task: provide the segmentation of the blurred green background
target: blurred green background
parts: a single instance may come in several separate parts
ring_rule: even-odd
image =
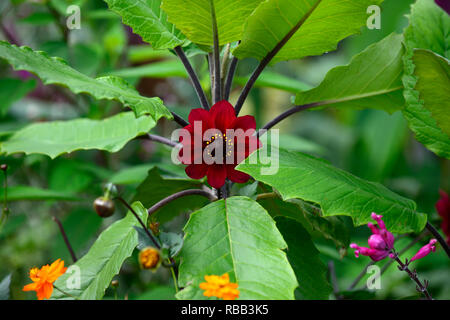
[[[0,156],[0,162],[9,164],[8,175],[11,215],[0,237],[0,280],[12,272],[12,299],[35,299],[34,294],[22,292],[21,287],[29,282],[28,268],[44,265],[62,257],[69,265],[71,260],[52,216],[61,219],[78,257],[82,256],[104,228],[126,213],[119,204],[115,216],[101,220],[92,209],[92,201],[102,193],[102,185],[110,180],[123,185],[120,191],[129,199],[150,168],[156,165],[164,177],[184,176],[183,169],[171,165],[168,148],[148,141],[133,141],[115,155],[100,151],[81,151],[52,160],[45,156],[33,155]],[[108,11],[101,0],[65,0],[37,1],[1,0],[0,5],[0,38],[19,45],[25,45],[63,58],[76,69],[90,76],[115,74],[123,77],[136,86],[143,96],[160,96],[169,108],[186,117],[190,109],[199,105],[182,67],[171,53],[154,51],[122,24],[119,17]],[[281,123],[282,146],[310,153],[329,160],[335,165],[363,178],[382,183],[392,190],[416,201],[420,211],[428,213],[431,221],[439,227],[440,222],[434,206],[439,197],[438,189],[450,190],[450,163],[431,153],[415,140],[400,112],[391,115],[377,110],[354,111],[329,109],[298,114]],[[349,38],[340,43],[338,50],[319,57],[280,63],[267,69],[266,82],[261,81],[253,91],[243,110],[243,114],[254,114],[259,127],[289,107],[293,91],[318,85],[330,68],[348,63],[353,55],[393,32],[401,32],[407,23],[406,15],[413,0],[386,0],[382,5],[381,30],[363,29],[361,34]],[[31,122],[80,118],[101,119],[119,112],[122,107],[114,102],[96,101],[85,95],[76,96],[61,87],[45,86],[35,77],[25,72],[16,72],[0,59],[0,139]],[[174,299],[174,290],[168,270],[161,268],[155,273],[140,270],[134,254],[124,266],[119,277],[118,298],[141,299]],[[370,260],[366,257],[355,259],[351,251],[341,252],[330,242],[317,237],[316,242],[325,263],[334,262],[340,290],[345,291]],[[414,264],[421,277],[431,281],[430,290],[436,299],[450,299],[450,261],[439,246],[437,252]],[[413,282],[392,265],[382,276],[382,289],[347,296],[353,298],[405,299],[417,297]],[[210,87],[205,56],[193,47],[188,52],[205,88]],[[64,27],[66,8],[70,3],[81,6],[81,29],[68,31]],[[241,85],[256,65],[256,61],[249,59],[238,63],[237,84]],[[367,227],[353,229],[350,222],[345,219],[352,232],[352,241],[364,246],[369,234]],[[189,215],[185,214],[162,226],[167,230],[180,231]],[[168,137],[176,126],[162,119],[155,133]],[[430,238],[426,237],[404,255],[409,258]],[[398,240],[396,248],[401,249],[414,239],[413,235]],[[231,103],[235,102],[240,91],[237,85],[231,96]],[[114,292],[109,288],[106,298],[114,298]],[[365,285],[364,277],[356,288]]]

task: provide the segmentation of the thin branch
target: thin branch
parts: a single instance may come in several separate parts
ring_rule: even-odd
[[[305,22],[321,2],[321,0],[318,0],[306,14],[302,18],[270,52],[262,59],[260,63],[255,70],[246,84],[235,106],[235,111],[236,115],[238,115],[249,93],[259,76],[265,68],[291,38],[299,29]]]
[[[138,137],[140,139],[147,139],[151,141],[158,142],[167,145],[171,147],[175,147],[179,144],[176,142],[161,136],[152,134],[146,134]]]
[[[450,257],[450,249],[448,245],[444,239],[436,229],[435,227],[428,222],[427,221],[426,227],[430,233],[434,234],[433,235],[439,242],[444,249],[448,256]]]
[[[205,197],[212,201],[218,200],[217,199],[212,193],[205,190],[199,189],[187,189],[189,190],[184,190],[171,195],[166,198],[163,199],[155,204],[150,208],[148,210],[149,217],[150,216],[155,212],[164,206],[173,201],[184,196],[197,195]]]
[[[201,85],[197,75],[185,54],[181,46],[176,46],[174,50],[180,59],[184,66],[188,74],[192,84],[196,92],[201,104],[204,109],[209,110],[210,107],[204,91]]]
[[[117,199],[133,214],[140,224],[151,241],[152,241],[156,248],[160,249],[160,246],[156,240],[153,236],[149,231],[146,226],[142,220],[132,207],[121,197],[117,197],[116,199]]]
[[[428,281],[425,280],[423,285],[417,275],[417,273],[414,269],[414,272],[411,271],[408,266],[408,260],[404,263],[400,260],[398,254],[394,252],[393,251],[394,256],[393,258],[399,265],[398,267],[400,271],[405,271],[412,280],[417,284],[416,288],[418,292],[423,293],[428,300],[433,300],[432,296],[430,294],[427,289],[428,285]]]
[[[278,197],[276,193],[274,192],[269,192],[271,193],[266,193],[258,194],[256,198],[256,200],[269,199],[273,198],[277,198]]]
[[[62,22],[62,18],[59,12],[48,2],[47,2],[46,6],[50,13],[54,18],[57,25],[64,39],[64,42],[68,44],[69,38],[69,34],[68,30]]]
[[[214,0],[210,0],[210,5],[212,25],[213,39],[213,54],[214,74],[213,95],[213,103],[216,103],[222,99],[221,81],[220,58],[219,38],[218,31],[216,15],[214,4]]]
[[[171,112],[172,116],[174,117],[174,121],[178,123],[180,126],[184,127],[190,124],[180,116],[174,112],[172,110]]]
[[[328,263],[328,268],[330,277],[330,281],[332,285],[333,289],[333,293],[336,299],[340,300],[342,297],[339,293],[340,290],[339,289],[335,268],[334,262],[330,260]]]
[[[223,99],[228,101],[231,91],[231,89],[234,77],[235,74],[238,61],[239,60],[235,57],[234,56],[230,64],[224,90]]]
[[[304,105],[298,105],[291,108],[281,114],[272,120],[270,121],[265,125],[258,131],[257,136],[259,136],[262,134],[264,130],[268,130],[270,129],[277,124],[288,117],[298,112],[306,110],[320,105],[324,103],[325,102],[315,102],[317,103],[313,103]]]
[[[52,218],[56,223],[57,224],[65,243],[68,250],[71,256],[74,263],[78,262],[74,251],[71,245],[66,233],[60,220],[55,216],[52,217]]]

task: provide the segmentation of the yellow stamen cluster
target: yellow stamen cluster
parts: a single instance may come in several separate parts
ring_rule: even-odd
[[[225,300],[234,300],[238,298],[240,293],[238,289],[238,283],[229,283],[229,276],[227,272],[221,276],[213,275],[207,275],[203,278],[205,278],[206,282],[200,283],[200,289],[205,290],[204,296],[209,297],[216,297]]]
[[[159,251],[155,248],[151,247],[148,247],[140,251],[139,256],[139,262],[142,268],[145,269],[149,269],[153,270],[159,267],[160,263],[161,263],[161,259]]]

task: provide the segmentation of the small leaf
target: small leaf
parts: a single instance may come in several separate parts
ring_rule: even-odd
[[[381,109],[391,113],[398,110],[404,106],[403,89],[401,78],[403,71],[402,57],[404,53],[402,42],[403,38],[401,35],[391,34],[391,35],[376,43],[370,46],[361,53],[355,56],[347,66],[341,66],[331,69],[327,74],[321,84],[317,87],[308,91],[301,92],[297,94],[295,104],[302,105],[320,102],[320,109],[326,106],[338,108],[354,108],[361,109],[368,108]]]
[[[152,0],[148,1],[142,0],[104,0],[108,5],[111,10],[117,13],[122,17],[124,24],[128,25],[133,28],[133,32],[141,36],[143,40],[151,44],[154,49],[172,49],[177,46],[188,44],[184,35],[179,30],[175,29],[173,25],[167,21],[167,16],[161,9],[161,0]]]
[[[319,252],[316,248],[309,235],[302,225],[294,220],[284,217],[277,217],[275,220],[278,228],[286,241],[288,247],[287,252],[287,256],[299,283],[299,286],[296,290],[296,298],[313,300],[322,299],[327,299],[332,291],[331,287],[327,280],[327,268],[320,259]]]
[[[16,132],[6,141],[0,144],[1,151],[10,154],[22,152],[26,154],[44,154],[54,158],[64,153],[69,153],[78,150],[87,150],[94,149],[105,150],[111,152],[116,152],[123,148],[126,143],[138,136],[146,133],[157,124],[151,116],[144,116],[137,118],[130,112],[125,112],[103,120],[79,119],[67,121],[59,121],[39,123],[32,124]]]
[[[162,245],[163,248],[167,248],[169,251],[169,257],[175,257],[179,252],[182,248],[183,244],[183,237],[180,235],[175,233],[169,232],[170,233],[162,232],[161,233],[159,237],[161,241]]]
[[[133,87],[120,78],[114,77],[102,77],[94,79],[85,75],[70,67],[66,62],[59,58],[55,57],[49,57],[45,52],[39,51],[35,51],[28,47],[18,47],[5,41],[0,41],[0,58],[6,59],[13,67],[16,70],[27,70],[37,75],[46,84],[56,84],[65,86],[75,93],[87,93],[98,99],[116,100],[131,108],[135,112],[136,116],[150,115],[156,123],[162,116],[172,120],[170,112],[163,106],[162,101],[158,98],[149,98],[141,96]]]
[[[114,276],[118,274],[124,261],[130,256],[135,248],[138,244],[138,236],[134,227],[139,225],[139,223],[132,213],[128,212],[124,218],[116,222],[110,226],[100,235],[87,254],[77,261],[74,265],[80,268],[81,284],[79,289],[67,286],[68,280],[72,275],[68,273],[63,274],[55,283],[56,286],[69,294],[84,300],[95,300],[101,299],[104,295],[105,291],[109,286]],[[136,202],[131,205],[145,224],[147,220],[147,211],[140,202]],[[66,299],[71,298],[54,289],[52,296],[53,299]]]
[[[204,281],[204,275],[221,275],[228,272],[231,282],[239,283],[240,299],[259,299],[270,300],[294,298],[294,290],[298,285],[293,271],[282,249],[286,248],[286,244],[272,219],[268,214],[257,202],[245,197],[233,197],[214,202],[192,214],[185,228],[184,246],[180,254],[181,261],[179,275],[179,285],[185,288],[177,294],[177,299],[206,299],[198,285]]]
[[[13,78],[5,78],[0,80],[0,100],[2,103],[0,106],[0,116],[5,116],[11,106],[14,102],[18,101],[24,97],[36,87],[36,82],[33,78],[25,81]]]

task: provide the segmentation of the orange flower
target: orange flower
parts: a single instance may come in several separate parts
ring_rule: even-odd
[[[204,296],[209,297],[216,296],[214,297],[221,298],[224,300],[234,300],[238,298],[240,293],[238,289],[238,283],[229,283],[229,276],[227,272],[221,276],[213,275],[209,275],[211,276],[206,275],[205,278],[206,282],[200,283],[200,289],[205,290]]]
[[[145,269],[156,270],[159,266],[161,262],[161,258],[159,250],[155,248],[151,247],[147,247],[140,251],[139,256],[139,262],[142,268]]]
[[[33,283],[24,286],[23,291],[36,291],[38,300],[48,299],[51,297],[53,290],[53,284],[60,276],[66,272],[67,268],[64,267],[64,262],[59,259],[49,265],[45,265],[40,269],[36,268],[32,268],[29,273],[29,275]]]

